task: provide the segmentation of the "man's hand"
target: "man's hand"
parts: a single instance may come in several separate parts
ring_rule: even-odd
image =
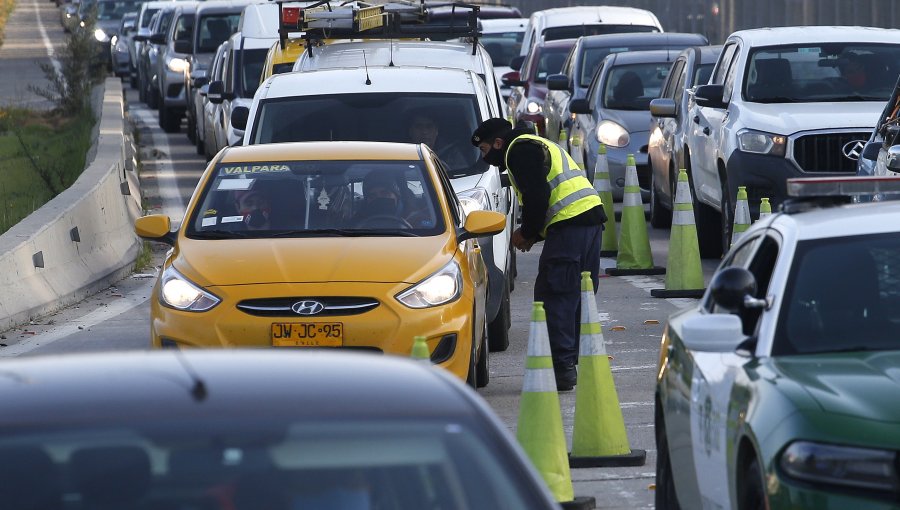
[[[514,246],[518,249],[523,252],[529,251],[535,242],[535,240],[526,239],[522,234],[520,229],[516,229],[511,236],[511,241]]]

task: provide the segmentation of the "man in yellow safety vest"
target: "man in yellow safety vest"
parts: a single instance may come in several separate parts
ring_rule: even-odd
[[[602,227],[606,219],[599,196],[583,171],[560,146],[525,129],[514,129],[506,119],[492,118],[481,123],[473,134],[471,141],[481,152],[485,162],[507,170],[521,207],[521,226],[512,233],[511,242],[518,250],[527,251],[537,242],[544,240],[534,291],[534,299],[544,303],[557,387],[560,391],[571,390],[576,383],[580,318],[580,272],[589,271],[597,290]]]

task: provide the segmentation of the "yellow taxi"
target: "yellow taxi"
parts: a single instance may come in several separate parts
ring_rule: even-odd
[[[261,76],[260,84],[273,75],[292,71],[296,61],[306,48],[306,41],[302,38],[289,38],[284,41],[284,48],[280,41],[274,43],[267,53]]]
[[[476,237],[500,233],[505,227],[505,215],[490,211],[463,211],[440,161],[426,145],[379,142],[310,142],[271,144],[225,148],[206,169],[188,205],[182,225],[173,233],[169,216],[147,215],[134,222],[139,237],[172,245],[154,289],[151,310],[151,341],[153,347],[249,347],[354,349],[409,356],[415,336],[425,336],[432,360],[478,388],[488,383],[485,307],[488,278]]]

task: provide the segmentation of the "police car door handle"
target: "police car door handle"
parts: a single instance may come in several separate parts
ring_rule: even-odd
[[[703,131],[704,135],[708,135],[710,134],[710,130],[708,126],[706,127],[704,127],[702,131]]]
[[[693,120],[694,123],[698,124],[700,123],[700,119],[699,115],[695,115],[692,120]]]

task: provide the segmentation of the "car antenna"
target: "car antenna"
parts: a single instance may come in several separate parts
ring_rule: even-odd
[[[392,36],[389,40],[390,53],[389,66],[390,67],[394,67],[395,65],[393,61],[393,45],[394,41]]]
[[[175,349],[175,356],[193,382],[190,391],[191,396],[198,402],[204,401],[208,394],[206,386],[204,381],[197,373],[187,359],[181,349],[176,347]]]
[[[363,50],[362,55],[363,53],[365,71],[366,73],[366,80],[365,84],[367,85],[371,85],[372,83],[368,73],[368,70],[366,57],[365,50]]]

